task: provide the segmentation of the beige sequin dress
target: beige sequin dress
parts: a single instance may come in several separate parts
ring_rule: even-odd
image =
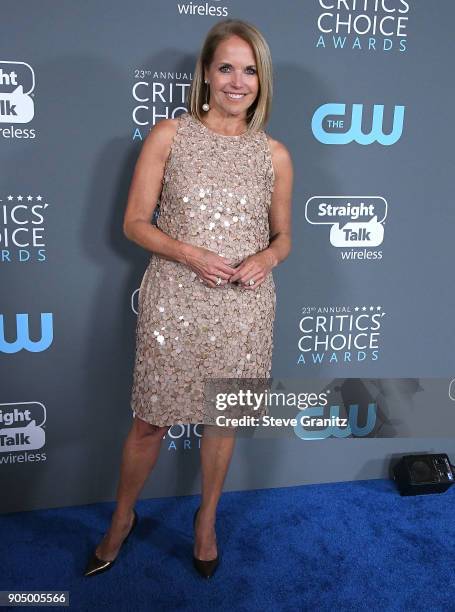
[[[271,272],[257,289],[249,290],[233,283],[214,288],[208,286],[187,266],[152,253],[139,290],[136,348],[131,399],[132,412],[145,421],[160,426],[205,422],[202,403],[204,378],[265,378],[270,377],[276,302],[275,285]],[[268,141],[264,131],[227,136],[216,133],[185,111],[179,118],[179,123],[165,167],[157,227],[175,239],[209,249],[239,264],[245,257],[269,247],[269,212],[274,180],[274,174]]]

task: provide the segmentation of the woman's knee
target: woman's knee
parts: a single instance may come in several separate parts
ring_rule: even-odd
[[[159,426],[148,422],[135,416],[134,421],[134,425],[133,430],[135,431],[136,437],[140,439],[153,437],[162,438],[165,434],[169,427],[170,426]]]

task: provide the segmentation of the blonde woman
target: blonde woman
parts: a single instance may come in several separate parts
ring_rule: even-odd
[[[287,148],[264,132],[272,103],[272,63],[268,45],[259,30],[245,21],[228,19],[215,24],[207,34],[196,65],[187,103],[188,110],[174,119],[163,120],[153,127],[145,140],[133,175],[124,220],[124,234],[152,254],[140,286],[132,394],[133,423],[124,445],[116,508],[108,530],[89,560],[85,575],[92,576],[111,568],[125,540],[138,522],[134,505],[156,461],[164,434],[173,424],[204,423],[201,448],[202,500],[193,517],[195,537],[192,562],[202,576],[211,577],[220,563],[215,530],[217,507],[234,447],[235,435],[218,435],[212,421],[204,421],[202,394],[205,378],[265,378],[270,377],[276,300],[272,270],[288,256],[291,246],[291,197],[293,177],[292,162]],[[159,201],[159,216],[155,227],[150,221]]]

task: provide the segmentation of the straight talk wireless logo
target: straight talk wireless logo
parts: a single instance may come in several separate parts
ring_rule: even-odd
[[[29,123],[33,120],[35,112],[34,102],[35,76],[33,69],[28,63],[13,61],[0,61],[0,137],[8,140],[15,139],[33,139],[37,136],[34,129],[18,127],[14,124],[25,124]]]
[[[45,453],[36,451],[42,449],[45,444],[45,434],[46,410],[44,405],[40,402],[23,402],[19,403],[0,403],[0,465],[45,461],[47,458]]]
[[[224,17],[229,15],[228,7],[220,5],[220,0],[213,0],[210,2],[177,2],[177,10],[179,15],[186,16],[201,16]]]
[[[315,226],[327,226],[331,229],[328,233],[330,244],[338,250],[341,260],[348,261],[377,261],[382,259],[384,253],[378,248],[384,241],[384,226],[387,215],[388,207],[386,200],[379,196],[313,196],[305,204],[305,217],[308,223]]]

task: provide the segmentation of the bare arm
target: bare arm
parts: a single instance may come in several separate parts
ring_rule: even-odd
[[[293,177],[293,169],[291,157],[286,147],[277,141],[271,139],[271,151],[275,177],[274,187],[269,214],[270,241],[267,248],[246,258],[238,268],[235,274],[231,276],[230,282],[238,282],[244,285],[246,290],[256,290],[267,277],[271,271],[275,267],[289,255],[291,248],[291,208]],[[249,281],[254,281],[253,285],[248,285]]]
[[[125,236],[142,247],[163,257],[186,265],[196,273],[208,285],[214,287],[216,279],[220,277],[225,283],[233,273],[235,269],[230,266],[228,260],[207,249],[178,240],[173,238],[155,226],[150,223],[161,192],[165,166],[178,125],[178,119],[165,119],[156,124],[151,130],[144,142],[136,164],[129,191],[123,226]]]
[[[123,231],[127,238],[148,250],[157,253],[165,258],[186,264],[186,256],[187,250],[190,245],[172,238],[155,226],[150,223],[161,192],[165,165],[177,127],[177,119],[161,120],[151,130],[144,142],[136,164],[129,191],[123,226]]]
[[[269,213],[270,239],[270,244],[268,248],[263,251],[271,256],[271,261],[273,268],[289,256],[291,248],[291,209],[293,182],[293,167],[291,157],[286,147],[277,141],[273,141],[273,146],[271,150],[275,176],[274,189],[272,195],[272,201]]]

